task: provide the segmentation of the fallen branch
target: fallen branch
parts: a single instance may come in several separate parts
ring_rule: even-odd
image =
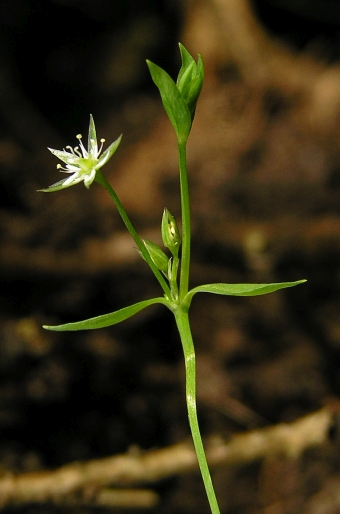
[[[196,457],[191,443],[183,442],[167,448],[145,452],[137,452],[90,461],[68,464],[56,470],[25,473],[17,475],[9,472],[0,476],[0,507],[4,508],[11,505],[48,502],[49,501],[60,504],[80,503],[102,505],[105,497],[108,504],[118,506],[120,493],[122,500],[120,506],[124,506],[128,493],[132,495],[137,492],[126,489],[144,483],[152,483],[170,476],[192,472],[198,469]],[[226,442],[217,439],[208,441],[207,454],[210,465],[214,466],[239,465],[269,456],[280,455],[296,458],[307,448],[322,444],[327,440],[329,430],[333,421],[333,411],[329,408],[325,408],[299,419],[289,424],[282,423],[275,426],[234,435]],[[152,491],[138,490],[141,494],[140,500],[151,506],[158,500]],[[107,487],[125,488],[122,492]],[[139,505],[135,500],[134,505]]]

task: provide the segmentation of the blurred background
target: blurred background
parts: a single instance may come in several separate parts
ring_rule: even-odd
[[[130,451],[162,448],[189,438],[184,392],[182,352],[171,315],[160,308],[151,308],[119,326],[98,331],[57,334],[43,331],[41,325],[74,321],[109,312],[158,294],[158,286],[134,247],[106,193],[94,184],[88,192],[82,185],[49,195],[36,191],[59,180],[54,157],[45,149],[75,146],[78,132],[86,136],[90,112],[95,116],[98,137],[110,143],[123,133],[123,144],[104,170],[142,236],[160,244],[160,219],[165,206],[178,218],[180,214],[175,138],[145,64],[147,58],[166,68],[174,78],[180,65],[177,41],[182,41],[193,55],[202,54],[207,74],[188,148],[193,224],[192,286],[212,282],[272,282],[308,279],[308,284],[263,297],[245,299],[201,296],[192,303],[192,327],[198,353],[198,404],[204,437],[219,436],[227,440],[234,434],[283,422],[289,423],[328,404],[337,409],[340,386],[338,367],[340,348],[339,294],[340,218],[340,2],[333,0],[4,0],[0,2],[0,399],[0,471],[18,473],[49,470],[75,461],[84,461]],[[248,514],[339,513],[340,474],[337,422],[326,444],[306,451],[299,459],[270,458],[250,464],[215,469],[214,479],[223,514]],[[199,475],[187,474],[151,484],[160,501],[145,512],[171,514],[209,512]],[[83,501],[64,508],[59,503],[11,506],[2,498],[5,513],[99,512]]]

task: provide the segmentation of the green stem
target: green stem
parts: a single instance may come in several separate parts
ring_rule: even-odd
[[[110,184],[107,180],[103,175],[100,170],[97,170],[96,177],[96,181],[106,189],[115,204],[118,211],[127,229],[131,235],[138,247],[141,253],[153,272],[155,276],[160,284],[167,298],[171,300],[171,292],[169,287],[165,279],[162,274],[155,265],[152,260],[142,241],[138,235],[131,222],[125,210],[116,193]]]
[[[197,416],[196,399],[196,362],[195,353],[187,309],[179,307],[174,313],[183,348],[185,360],[186,378],[186,397],[189,422],[194,445],[205,488],[212,514],[220,514],[218,503],[213,486],[202,440]]]
[[[180,290],[179,297],[182,301],[188,291],[189,283],[190,253],[191,237],[190,214],[190,202],[188,182],[188,177],[186,159],[186,142],[179,142],[178,145],[179,157],[180,179],[181,200],[182,220],[182,245],[181,262],[180,285]]]
[[[172,298],[173,302],[177,304],[178,300],[178,293],[177,276],[179,264],[180,260],[179,260],[178,256],[174,256],[173,258],[171,274],[170,281],[170,285],[172,294]]]

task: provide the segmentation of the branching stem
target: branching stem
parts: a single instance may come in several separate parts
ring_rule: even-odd
[[[150,267],[155,276],[160,284],[167,298],[171,300],[171,292],[169,287],[164,277],[155,265],[152,260],[146,248],[141,239],[137,233],[130,220],[125,210],[116,193],[110,184],[101,172],[100,170],[97,170],[96,177],[96,181],[106,189],[115,204],[118,211],[127,229],[131,235],[139,249],[144,258]]]

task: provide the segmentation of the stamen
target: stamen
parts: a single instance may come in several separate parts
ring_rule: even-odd
[[[80,154],[80,157],[87,158],[88,158],[88,153],[83,145],[82,140],[81,142],[81,137],[82,137],[80,133],[78,136],[77,134],[78,141],[79,139],[79,144],[81,152],[82,152],[82,157]]]
[[[76,137],[78,140],[82,139],[82,135],[81,134],[77,134],[79,135],[76,135]]]
[[[62,164],[57,164],[57,168],[59,171],[68,172],[69,174],[69,170],[61,165]]]
[[[74,152],[77,156],[81,158],[82,156],[82,155],[78,146],[74,148]]]
[[[85,148],[82,141],[80,140],[82,139],[79,139],[79,143],[80,149],[82,153],[84,158],[86,159],[88,155],[86,150],[85,149]]]
[[[74,149],[69,145],[65,147],[67,148],[65,149],[68,149],[74,156]]]
[[[101,152],[103,147],[103,145],[105,141],[105,140],[103,137],[100,141],[101,143],[100,147],[98,151],[98,157]]]

